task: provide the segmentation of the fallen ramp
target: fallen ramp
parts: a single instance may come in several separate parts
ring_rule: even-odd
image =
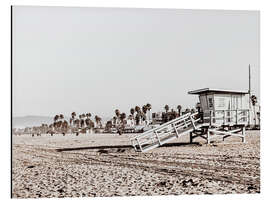
[[[173,140],[178,138],[199,128],[200,128],[200,124],[198,124],[199,118],[196,119],[198,113],[193,113],[195,114],[188,113],[168,122],[165,123],[155,128],[138,135],[130,139],[131,143],[135,150],[136,151],[142,152],[146,152],[150,150],[158,147]]]

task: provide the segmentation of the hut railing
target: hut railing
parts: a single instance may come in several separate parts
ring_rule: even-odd
[[[249,109],[238,109],[236,110],[208,110],[204,111],[203,115],[203,119],[204,123],[208,123],[211,125],[215,124],[224,125],[247,125],[249,121],[249,116],[250,112]]]

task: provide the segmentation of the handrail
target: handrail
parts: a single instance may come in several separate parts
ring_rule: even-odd
[[[238,112],[239,114],[245,112],[249,112],[249,109],[238,109],[236,110],[206,110],[203,112],[208,113],[212,113],[210,112],[214,113],[225,112],[227,113],[228,112]]]
[[[137,135],[137,136],[130,139],[131,140],[141,138],[149,134],[149,133],[157,131],[163,129],[169,125],[178,121],[178,122],[184,120],[190,116],[192,117],[198,114],[198,112],[196,112],[192,114],[190,113],[188,113],[177,118],[163,124],[153,129],[151,129],[141,134]]]
[[[204,122],[209,119],[210,119],[210,125],[212,125],[213,121],[213,120],[218,121],[222,121],[223,119],[223,123],[224,125],[228,123],[234,123],[238,124],[245,123],[248,121],[244,121],[249,119],[249,114],[250,110],[248,109],[238,109],[234,110],[207,110],[203,112],[211,114],[208,116],[204,116],[203,118]],[[220,114],[224,114],[223,115],[219,115]],[[215,114],[219,114],[217,115]]]

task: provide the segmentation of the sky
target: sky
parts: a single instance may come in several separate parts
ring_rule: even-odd
[[[199,97],[187,94],[188,91],[207,87],[214,88],[242,90],[248,90],[248,67],[250,63],[252,76],[251,83],[252,93],[260,97],[259,28],[259,11],[195,10],[168,9],[100,8],[48,7],[26,6],[13,6],[12,41],[13,116],[25,116],[29,115],[52,116],[61,113],[68,116],[74,111],[78,114],[89,112],[102,117],[110,117],[114,115],[114,110],[118,109],[122,112],[129,113],[130,108],[148,103],[152,104],[152,111],[163,111],[166,103],[173,109],[180,104],[184,109],[194,107]]]

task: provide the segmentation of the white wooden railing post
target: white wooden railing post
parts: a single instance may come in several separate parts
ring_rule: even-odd
[[[161,142],[158,136],[158,134],[155,130],[154,132],[158,141],[159,145],[161,145]]]
[[[210,110],[210,127],[212,124],[212,110]]]
[[[227,111],[223,110],[223,123],[225,126],[226,122],[226,112]]]
[[[143,149],[142,151],[142,146],[140,144],[139,139],[136,138],[138,144],[141,151],[142,153]]]
[[[238,123],[238,110],[236,110],[236,126]]]
[[[177,129],[175,125],[175,123],[173,123],[173,126],[176,133],[177,139],[179,136]]]
[[[196,127],[194,121],[191,115],[189,115],[189,117],[191,121],[191,123],[195,131]]]

